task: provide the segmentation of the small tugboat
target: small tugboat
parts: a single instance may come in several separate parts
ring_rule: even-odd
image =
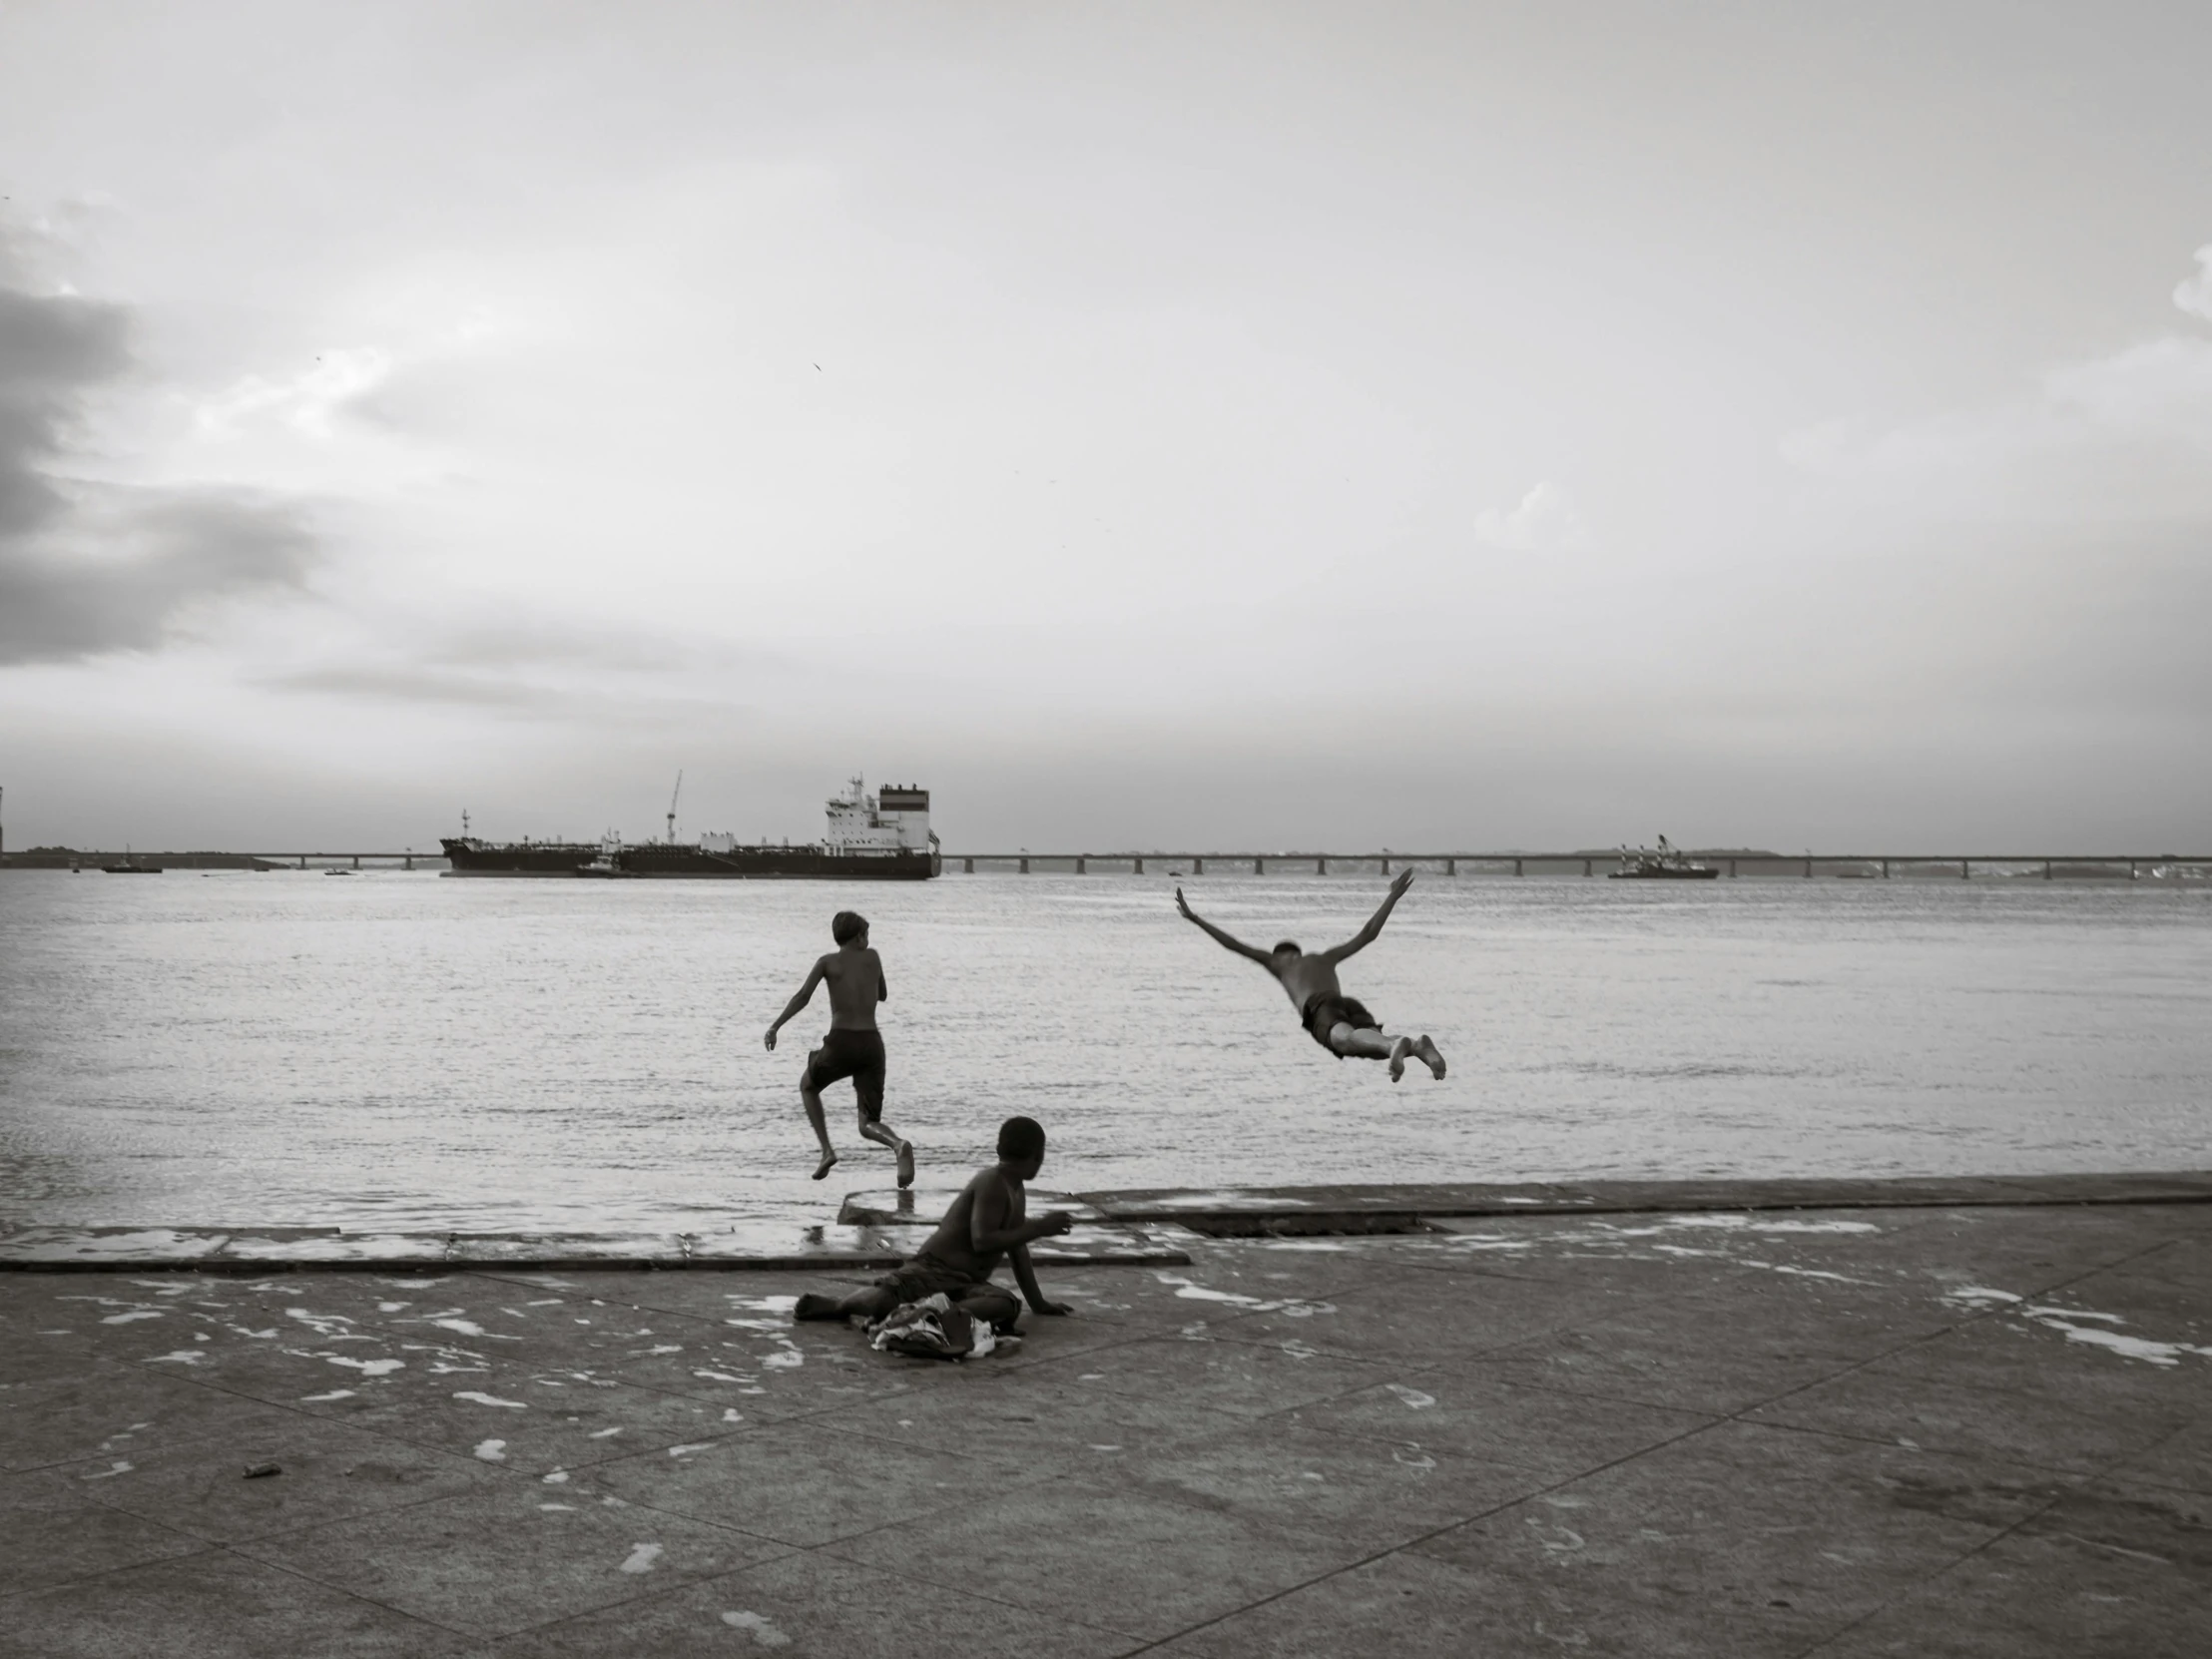
[[[126,859],[120,863],[102,864],[101,869],[106,873],[126,874],[133,873],[162,873],[162,865],[145,863],[143,858],[132,854],[127,847]]]
[[[622,860],[623,844],[620,835],[610,831],[602,840],[598,855],[588,862],[577,867],[574,872],[577,876],[596,878],[636,878],[637,872],[625,866]]]
[[[1621,867],[1609,873],[1609,879],[1714,879],[1719,874],[1717,868],[1692,862],[1662,834],[1655,850],[1641,847],[1631,850],[1624,846],[1621,851]]]

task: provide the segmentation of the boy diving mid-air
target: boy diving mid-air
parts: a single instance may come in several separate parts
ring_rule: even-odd
[[[1175,896],[1179,912],[1227,948],[1260,964],[1276,977],[1300,1011],[1301,1023],[1314,1039],[1340,1058],[1357,1057],[1387,1060],[1390,1080],[1399,1081],[1409,1056],[1427,1065],[1435,1079],[1444,1078],[1447,1064],[1428,1036],[1388,1038],[1364,1004],[1342,992],[1336,964],[1375,941],[1395,904],[1413,881],[1413,872],[1407,869],[1395,877],[1384,900],[1366,924],[1350,940],[1326,950],[1306,954],[1296,942],[1282,940],[1269,952],[1252,947],[1194,913],[1179,886]]]

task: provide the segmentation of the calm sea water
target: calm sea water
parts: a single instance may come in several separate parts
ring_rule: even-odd
[[[172,871],[155,880],[23,871],[0,875],[0,1216],[90,1222],[697,1228],[729,1215],[822,1217],[838,1191],[889,1185],[889,1159],[852,1134],[848,1085],[831,1091],[831,1126],[846,1161],[821,1186],[794,1084],[827,1015],[804,1014],[772,1056],[760,1038],[847,903],[866,910],[887,968],[888,1121],[918,1143],[925,1182],[957,1179],[985,1157],[998,1120],[1023,1111],[1048,1125],[1052,1188],[1615,1176],[2012,1172],[2212,1166],[2212,892],[2201,886],[1771,880],[1690,885],[1422,876],[1380,942],[1347,966],[1345,981],[1396,1030],[1431,1033],[1452,1063],[1446,1082],[1332,1058],[1306,1037],[1274,982],[1179,920],[1161,876],[958,876],[893,888],[770,882],[622,883]],[[1355,929],[1382,892],[1372,876],[1210,877],[1185,883],[1201,910],[1255,941],[1335,942]]]

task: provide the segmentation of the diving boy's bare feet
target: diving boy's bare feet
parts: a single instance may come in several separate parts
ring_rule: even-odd
[[[915,1177],[915,1167],[913,1150],[910,1142],[901,1141],[898,1147],[896,1165],[898,1187],[902,1189],[910,1187]]]
[[[819,1181],[825,1179],[838,1160],[837,1154],[832,1151],[825,1153],[821,1162],[812,1179]]]
[[[1428,1065],[1434,1079],[1441,1080],[1446,1076],[1446,1062],[1429,1037],[1424,1034],[1418,1038],[1414,1048],[1414,1055]]]
[[[1411,1038],[1399,1037],[1394,1043],[1388,1057],[1388,1076],[1393,1083],[1401,1080],[1405,1067],[1405,1059],[1415,1053],[1415,1046]]]

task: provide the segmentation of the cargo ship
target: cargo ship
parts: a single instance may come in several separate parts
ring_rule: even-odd
[[[734,834],[705,833],[691,843],[675,839],[673,804],[667,838],[629,844],[612,835],[595,842],[525,840],[497,843],[465,833],[440,839],[452,875],[593,878],[732,878],[926,879],[941,872],[938,838],[929,829],[929,791],[911,786],[887,786],[870,793],[856,776],[845,794],[827,802],[827,831],[820,842],[797,844],[741,843]]]
[[[1613,879],[1714,879],[1719,871],[1713,866],[1692,862],[1662,834],[1658,838],[1658,849],[1622,849],[1620,867],[1608,874]]]

